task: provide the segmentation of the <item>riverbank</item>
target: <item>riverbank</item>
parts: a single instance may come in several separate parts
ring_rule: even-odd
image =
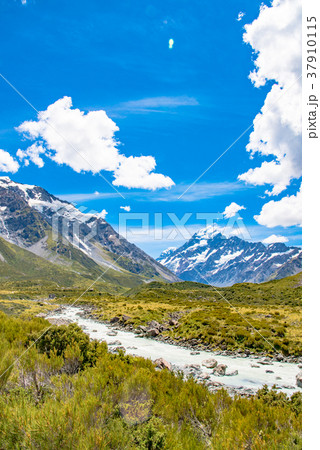
[[[294,392],[302,390],[296,385],[296,378],[301,369],[298,361],[294,362],[281,361],[266,355],[255,355],[234,353],[228,355],[223,352],[213,352],[199,346],[189,346],[182,343],[173,342],[160,336],[152,337],[146,337],[138,330],[130,329],[130,324],[125,325],[118,322],[110,323],[96,319],[94,307],[88,306],[74,307],[62,306],[57,311],[48,314],[48,319],[57,323],[57,320],[76,323],[92,338],[107,342],[110,352],[117,352],[121,350],[131,355],[141,356],[153,361],[161,359],[165,360],[174,372],[182,372],[185,377],[191,376],[197,381],[205,384],[212,392],[224,387],[231,395],[238,394],[245,396],[253,395],[264,385],[271,387],[275,385],[277,390],[285,392],[290,395]],[[213,367],[205,367],[204,362],[209,360],[215,360],[217,364]],[[225,366],[219,374],[216,370],[217,366]]]

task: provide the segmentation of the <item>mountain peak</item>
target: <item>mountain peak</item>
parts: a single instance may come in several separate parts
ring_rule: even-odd
[[[243,282],[262,282],[268,280],[277,274],[284,276],[293,275],[301,271],[301,249],[287,246],[283,243],[275,243],[267,246],[260,242],[252,242],[246,241],[234,235],[224,236],[218,227],[210,226],[202,229],[193,235],[191,239],[178,249],[164,251],[157,260],[175,273],[183,280],[191,281],[204,282],[219,286],[226,286]]]

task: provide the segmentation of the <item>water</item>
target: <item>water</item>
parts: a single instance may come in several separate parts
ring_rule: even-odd
[[[271,387],[275,384],[282,390],[290,395],[296,391],[302,390],[296,386],[296,376],[300,371],[297,364],[291,363],[271,362],[267,365],[262,365],[257,362],[261,360],[252,357],[228,356],[216,354],[214,352],[202,351],[197,355],[191,355],[189,350],[176,345],[158,341],[151,338],[139,337],[134,333],[122,330],[117,330],[117,336],[109,336],[108,333],[116,330],[111,326],[83,316],[83,311],[80,307],[68,306],[57,312],[49,314],[47,318],[62,319],[66,319],[79,325],[90,337],[98,340],[107,342],[109,344],[115,341],[119,341],[126,350],[127,354],[135,355],[154,360],[161,357],[179,369],[184,370],[184,366],[190,364],[199,364],[201,368],[196,375],[205,374],[209,374],[212,381],[217,381],[222,383],[226,386],[236,388],[250,388],[254,390],[261,388],[265,384]],[[212,374],[212,370],[201,366],[202,360],[213,358],[217,360],[219,364],[227,364],[227,373],[237,370],[239,375],[218,377]],[[275,373],[266,373],[266,370],[271,370]],[[259,366],[258,368],[251,367],[252,364]],[[289,389],[284,386],[290,386],[294,389]],[[282,379],[275,379],[279,377]]]

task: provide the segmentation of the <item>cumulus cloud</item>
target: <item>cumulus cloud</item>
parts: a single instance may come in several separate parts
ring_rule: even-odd
[[[266,244],[280,243],[284,243],[288,242],[288,238],[284,237],[286,236],[277,235],[273,234],[263,240],[262,242]]]
[[[251,156],[257,155],[269,158],[258,167],[252,168],[243,174],[239,175],[239,179],[255,185],[271,185],[273,189],[265,191],[269,195],[277,195],[288,187],[292,179],[298,179],[301,175],[301,77],[301,5],[301,0],[274,0],[271,7],[262,6],[258,18],[250,24],[245,25],[244,41],[251,45],[255,53],[255,68],[251,73],[249,78],[256,87],[264,86],[269,79],[275,82],[266,97],[261,111],[255,118],[247,149]]]
[[[174,184],[171,178],[162,174],[152,172],[154,171],[156,164],[155,159],[151,156],[145,156],[135,157],[132,156],[128,157],[122,157],[120,163],[114,172],[115,178],[113,184],[117,186],[125,186],[129,188],[139,188],[151,190],[155,190],[159,187],[169,188]]]
[[[274,227],[279,226],[287,227],[297,225],[301,225],[302,221],[301,190],[295,195],[287,196],[278,201],[273,200],[263,205],[262,209],[259,215],[254,216],[254,218],[259,224],[270,228]]]
[[[115,134],[119,129],[113,120],[109,118],[103,110],[84,112],[72,107],[72,98],[64,97],[52,104],[44,111],[38,113],[37,121],[24,121],[17,129],[25,138],[35,141],[32,145],[25,150],[19,150],[18,158],[34,161],[40,168],[43,161],[39,154],[47,156],[58,164],[67,164],[77,172],[85,171],[95,173],[103,170],[112,172],[115,176],[114,185],[132,188],[141,188],[153,190],[160,188],[173,186],[174,182],[167,176],[153,172],[156,166],[155,159],[151,156],[127,157],[119,153],[118,147],[119,143],[115,138]],[[128,170],[134,170],[130,174]]]
[[[40,145],[36,143],[34,144],[33,144],[24,151],[24,150],[19,149],[16,153],[17,156],[20,160],[25,162],[25,165],[28,165],[30,160],[41,169],[44,165],[44,162],[40,155],[45,153],[45,148],[41,145]]]
[[[128,212],[132,211],[131,210],[131,207],[129,206],[120,206],[120,209],[124,210]]]
[[[247,209],[243,206],[241,206],[234,202],[233,202],[228,206],[226,207],[223,213],[222,213],[225,218],[230,218],[234,216],[241,210]]]
[[[15,173],[18,171],[19,167],[19,163],[6,151],[2,149],[0,149],[0,172],[8,172]]]

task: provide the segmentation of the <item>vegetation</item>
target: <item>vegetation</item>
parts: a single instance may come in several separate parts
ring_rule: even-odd
[[[244,283],[225,288],[216,289],[207,285],[189,282],[184,282],[168,284],[153,282],[129,291],[126,297],[122,296],[106,296],[95,293],[80,300],[81,302],[93,304],[96,308],[95,312],[98,319],[109,320],[115,316],[127,315],[131,319],[126,323],[131,323],[134,327],[143,326],[152,320],[156,320],[164,326],[163,334],[179,342],[194,340],[200,344],[205,344],[212,349],[235,350],[249,350],[254,353],[265,352],[272,354],[280,352],[286,355],[301,356],[301,274],[283,279],[260,284]],[[172,317],[177,323],[170,325]]]
[[[138,265],[134,269],[134,264],[129,258],[121,258],[121,265],[125,270],[121,271],[110,268],[108,270],[100,266],[78,249],[61,239],[57,241],[53,240],[50,233],[48,233],[46,243],[52,260],[56,260],[57,264],[38,256],[27,250],[8,242],[0,237],[0,281],[3,288],[20,287],[27,291],[38,286],[41,293],[48,289],[57,289],[62,290],[72,288],[82,291],[94,284],[100,291],[114,293],[124,293],[129,289],[142,283],[146,276],[153,277],[154,273],[149,269]],[[104,251],[104,256],[116,266],[115,260],[117,255]],[[139,275],[139,266],[142,273]]]
[[[154,282],[133,288],[124,295],[122,290],[119,294],[106,293],[96,286],[85,293],[77,288],[60,289],[51,285],[46,294],[40,286],[34,285],[30,287],[23,283],[19,285],[15,284],[13,289],[8,282],[0,292],[0,310],[9,313],[19,313],[25,316],[37,314],[53,307],[51,301],[44,301],[44,297],[52,293],[56,296],[52,303],[65,303],[89,304],[94,306],[94,315],[101,320],[109,320],[113,317],[125,315],[131,318],[126,322],[136,328],[147,324],[153,319],[163,325],[162,334],[180,343],[193,340],[212,349],[233,350],[248,350],[254,353],[266,352],[270,354],[279,353],[297,356],[301,356],[301,273],[292,277],[260,284],[252,284],[246,283],[218,289],[202,284],[190,282],[184,282],[167,284],[159,282]],[[172,317],[177,322],[170,326]],[[28,298],[39,302],[27,302]]]
[[[192,379],[185,381],[167,370],[157,371],[151,361],[140,358],[108,353],[106,345],[89,339],[78,326],[74,325],[47,328],[49,324],[42,318],[19,318],[0,313],[0,449],[36,448],[57,449],[175,449],[301,449],[301,394],[295,394],[289,399],[285,394],[264,388],[251,398],[230,397],[223,389],[214,394],[210,393],[204,385],[198,384]]]

